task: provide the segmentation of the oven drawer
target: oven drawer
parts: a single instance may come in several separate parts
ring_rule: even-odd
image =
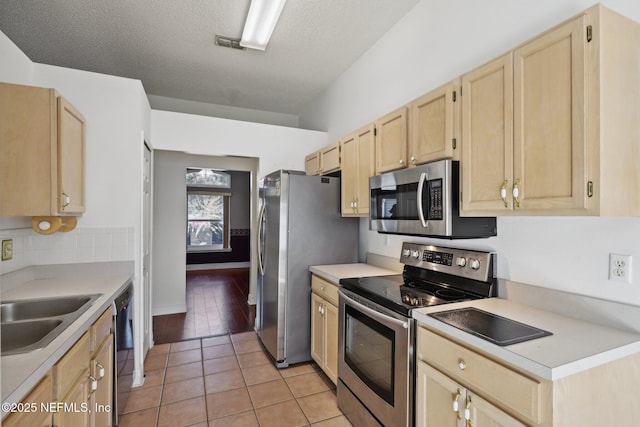
[[[501,404],[537,423],[541,422],[542,406],[541,398],[543,394],[544,384],[519,372],[515,371],[476,352],[451,341],[420,326],[417,333],[418,359],[432,365],[469,388],[477,394]]]
[[[323,279],[316,275],[312,275],[311,286],[312,284],[312,291],[324,299],[332,304],[337,307],[338,305],[338,290],[339,286],[333,283]]]

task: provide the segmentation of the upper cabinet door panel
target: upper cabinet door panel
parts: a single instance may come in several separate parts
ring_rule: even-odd
[[[510,197],[512,183],[513,133],[513,85],[512,54],[508,53],[462,76],[462,159],[461,163],[462,185],[462,208],[463,212],[502,211],[513,209]]]
[[[323,148],[320,152],[320,160],[321,174],[325,174],[333,172],[339,170],[341,166],[340,152],[340,148],[339,141],[338,141],[328,146]]]
[[[355,212],[355,202],[356,196],[355,194],[357,182],[357,151],[355,134],[352,134],[342,140],[340,149],[342,158],[341,175],[341,211],[343,216],[353,215]]]
[[[85,150],[85,120],[81,113],[62,97],[58,97],[58,186],[59,190],[58,201],[58,211],[66,213],[82,213],[85,209],[85,190],[84,186],[85,176],[84,166]]]
[[[315,152],[305,157],[305,173],[308,175],[320,175],[320,152]]]
[[[456,81],[436,89],[412,102],[409,107],[411,128],[410,143],[410,164],[415,165],[442,159],[454,157],[453,139],[455,135],[454,130],[455,121],[454,112],[454,105],[457,100],[456,90],[459,85],[457,79]]]
[[[369,179],[373,174],[374,168],[373,164],[374,158],[374,130],[372,125],[369,125],[356,132],[357,152],[357,174],[355,195],[356,197],[356,210],[359,216],[368,216],[369,210]]]
[[[375,121],[376,136],[375,141],[376,174],[407,167],[407,107],[402,107]]]
[[[517,192],[516,207],[524,209],[571,209],[586,208],[587,157],[585,93],[587,88],[586,62],[586,17],[582,16],[537,38],[514,51],[514,176]]]

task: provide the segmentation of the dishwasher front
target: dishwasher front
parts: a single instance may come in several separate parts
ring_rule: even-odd
[[[129,355],[133,350],[133,337],[131,311],[132,294],[133,292],[132,283],[130,282],[123,292],[114,300],[115,310],[114,340],[115,340],[113,396],[113,425],[117,427],[119,420],[119,415],[124,410],[129,393],[131,384],[131,380],[124,380],[125,375],[131,378],[131,373],[125,369],[126,362],[130,359]]]

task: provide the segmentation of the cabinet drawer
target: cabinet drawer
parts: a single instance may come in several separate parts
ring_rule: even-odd
[[[112,311],[109,307],[94,323],[90,328],[91,340],[90,352],[94,353],[103,341],[105,337],[106,337],[111,333],[111,329],[113,325],[113,320]]]
[[[417,337],[418,359],[430,364],[462,383],[475,392],[520,414],[537,423],[541,422],[543,384],[535,380],[494,361],[472,350],[455,343],[420,326]]]
[[[333,283],[323,279],[315,275],[312,275],[312,291],[324,299],[336,306],[338,305],[338,290],[339,286]]]
[[[81,375],[85,374],[88,370],[90,359],[90,344],[89,333],[87,331],[76,343],[60,360],[53,368],[54,380],[54,399],[61,399]]]

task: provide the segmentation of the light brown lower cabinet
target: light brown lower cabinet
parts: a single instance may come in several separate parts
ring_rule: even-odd
[[[90,372],[91,376],[96,382],[95,389],[90,396],[90,404],[91,408],[90,423],[91,427],[111,427],[113,419],[112,408],[113,410],[113,396],[114,336],[112,332],[113,320],[113,315],[111,309],[107,309],[100,317],[90,328],[91,345],[90,348],[91,355],[90,366]]]
[[[418,388],[416,392],[419,397],[419,403],[416,409],[416,426],[460,427],[473,426],[490,426],[523,427],[523,424],[503,411],[422,361],[418,361],[417,368]]]
[[[111,427],[113,416],[113,355],[114,337],[112,333],[112,315],[110,307],[90,327],[22,401],[16,410],[28,406],[29,410],[21,410],[10,414],[2,420],[2,426],[17,427],[33,426],[38,427]]]
[[[16,412],[12,412],[2,421],[1,425],[5,427],[20,427],[24,426],[45,427],[52,427],[52,417],[50,413],[42,410],[42,405],[46,405],[52,401],[52,377],[50,371],[31,391],[21,403],[29,404],[29,410],[23,410],[24,406],[20,407],[16,407]]]
[[[90,356],[90,338],[88,330],[61,359],[53,368],[54,386],[54,399],[61,404],[53,414],[53,422],[54,426],[77,427],[90,427],[89,406],[90,393],[96,381],[90,376],[89,366]]]
[[[637,403],[638,380],[640,376],[640,354],[635,354],[552,381],[544,379],[509,365],[502,361],[419,325],[417,332],[416,388],[415,394],[416,410],[416,427],[510,427],[533,426],[549,427],[584,426],[619,426],[636,425],[640,415],[640,407]]]
[[[337,384],[338,372],[338,310],[337,306],[338,300],[338,285],[334,284],[312,274],[311,315],[311,356],[334,384]]]

